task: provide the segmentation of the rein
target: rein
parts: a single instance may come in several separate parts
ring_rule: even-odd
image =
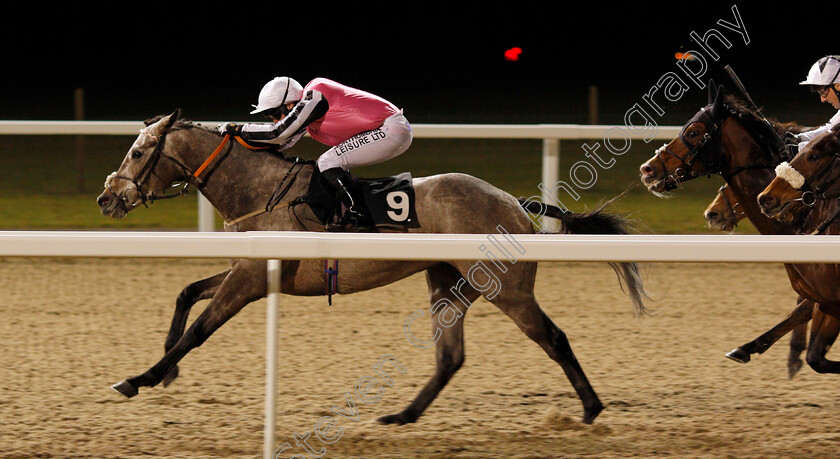
[[[275,190],[264,208],[253,211],[237,218],[229,222],[227,221],[224,222],[225,227],[230,227],[240,222],[264,213],[268,213],[272,211],[276,208],[283,208],[296,206],[305,202],[304,197],[300,196],[290,201],[280,204],[280,200],[288,193],[295,181],[301,169],[299,166],[293,176],[291,171],[295,170],[295,166],[302,164],[299,158],[295,158],[294,162]],[[291,177],[288,184],[285,183]]]
[[[840,152],[835,152],[833,161],[819,170],[809,179],[802,178],[802,184],[798,187],[794,186],[789,178],[784,178],[791,186],[803,190],[802,196],[797,200],[807,207],[813,209],[818,200],[827,200],[840,198],[840,191],[836,191],[831,193],[822,190],[836,181],[840,176],[831,177],[830,175],[835,168],[834,166],[840,161]],[[816,227],[816,229],[809,235],[818,235],[823,232],[840,217],[840,204],[837,209]],[[824,179],[820,185],[811,185],[818,179]]]
[[[206,160],[199,167],[193,174],[194,178],[198,179],[201,174],[214,160],[220,153],[231,137],[230,134],[224,134],[222,141]],[[250,145],[239,137],[234,137],[238,143],[247,149],[254,151],[265,150],[265,148],[259,147],[255,147]]]
[[[701,173],[692,170],[692,166],[703,153],[703,149],[713,140],[721,144],[721,125],[723,120],[717,120],[703,107],[697,115],[685,125],[679,135],[679,139],[689,150],[687,154],[681,157],[665,145],[656,151],[656,155],[662,166],[663,170],[667,171],[666,163],[662,153],[666,153],[680,160],[681,166],[668,175],[672,178],[673,183],[666,183],[666,189],[674,189],[681,180],[701,175]],[[706,157],[706,165],[708,169],[705,173],[709,175],[714,174],[720,175],[725,178],[730,178],[744,171],[758,169],[773,169],[776,165],[772,164],[760,163],[724,169],[720,158],[716,158],[714,163]],[[703,123],[707,131],[697,144],[692,145],[686,138],[684,134],[689,125],[699,121]],[[784,150],[779,161],[773,160],[775,162],[790,160],[788,152]]]
[[[265,207],[248,213],[233,220],[224,222],[225,227],[229,227],[243,221],[262,214],[271,212],[276,208],[281,208],[292,207],[303,203],[304,199],[300,197],[290,201],[280,204],[280,200],[288,193],[294,183],[301,168],[295,168],[301,164],[300,158],[295,157],[293,163],[268,201]],[[198,179],[202,172],[212,163],[222,150],[232,136],[229,134],[224,134],[222,141],[211,154],[193,174],[194,178]],[[254,151],[259,150],[264,150],[267,148],[257,147],[250,145],[238,136],[232,137],[241,145],[247,149]]]
[[[833,223],[840,217],[840,205],[828,218],[818,225],[814,231],[809,234],[811,235],[819,235],[824,231]]]
[[[834,182],[839,177],[828,177],[835,167],[832,167],[835,163],[840,162],[840,152],[834,154],[834,160],[824,168],[820,170],[809,179],[805,179],[803,183],[799,189],[804,190],[801,199],[802,204],[812,208],[818,199],[831,199],[840,197],[840,192],[829,193],[821,190]],[[814,183],[816,179],[825,177],[827,177],[821,185],[812,185],[808,182]]]
[[[115,195],[126,207],[128,201],[127,192],[133,188],[137,190],[143,205],[147,207],[146,203],[152,203],[156,200],[173,198],[187,194],[188,181],[177,194],[168,194],[158,195],[153,192],[147,193],[142,190],[142,183],[148,180],[152,175],[156,175],[154,171],[161,157],[168,159],[174,163],[185,172],[189,172],[189,168],[175,158],[163,152],[166,136],[169,131],[165,131],[158,137],[143,129],[141,133],[148,136],[157,141],[155,148],[146,163],[133,179],[113,173],[106,178],[105,187]],[[247,219],[270,212],[276,208],[282,208],[294,206],[306,202],[302,197],[280,204],[280,200],[286,195],[291,188],[301,168],[296,166],[301,164],[300,158],[296,157],[292,165],[275,190],[265,207],[246,214],[231,221],[224,221],[225,227],[229,227]],[[221,142],[208,157],[191,175],[198,187],[203,187],[204,183],[201,176],[205,171],[216,159],[232,137],[229,133],[224,135]],[[123,179],[133,184],[118,195],[111,186],[112,179]],[[239,137],[233,136],[235,140],[245,148],[253,151],[266,150],[266,148],[252,146]],[[173,187],[179,186],[176,182]]]
[[[737,224],[739,215],[732,204],[730,200],[725,193],[726,185],[722,185],[719,189],[718,193],[721,197],[727,206],[729,212],[726,217],[726,221],[732,223],[733,227],[737,227]],[[742,210],[741,215],[745,214]],[[740,205],[740,203],[736,203],[736,205]]]

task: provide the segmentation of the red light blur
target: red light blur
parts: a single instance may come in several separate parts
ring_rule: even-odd
[[[514,47],[509,49],[504,52],[504,57],[506,61],[518,61],[519,59],[520,54],[522,54],[522,49],[518,47]]]

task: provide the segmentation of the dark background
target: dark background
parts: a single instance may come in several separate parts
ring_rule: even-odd
[[[786,121],[794,119],[811,124],[823,123],[834,111],[800,85],[812,63],[825,54],[840,53],[832,12],[797,8],[783,10],[763,2],[736,3],[752,41],[746,46],[738,35],[715,24],[719,18],[733,22],[732,2],[703,4],[642,2],[606,6],[603,2],[557,4],[518,2],[437,3],[433,2],[361,3],[337,7],[320,4],[269,2],[190,6],[153,2],[103,5],[99,7],[6,5],[1,45],[2,67],[0,119],[73,119],[73,88],[85,88],[85,118],[95,120],[140,120],[181,107],[186,117],[198,120],[255,120],[249,113],[263,84],[275,76],[290,75],[303,84],[320,75],[379,94],[404,108],[410,120],[417,123],[587,123],[587,92],[590,85],[599,86],[600,123],[622,123],[622,116],[666,71],[677,71],[674,53],[693,48],[688,32],[702,33],[715,26],[734,42],[719,62],[711,62],[707,76],[732,87],[722,67],[730,63],[767,115]],[[660,124],[681,124],[705,102],[705,92],[694,88],[677,103],[667,105]],[[504,61],[504,50],[517,46],[524,50],[518,63]]]

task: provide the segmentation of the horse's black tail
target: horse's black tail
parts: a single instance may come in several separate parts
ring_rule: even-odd
[[[560,220],[562,226],[559,234],[628,234],[632,228],[628,220],[618,215],[607,213],[604,209],[621,196],[620,195],[607,201],[591,212],[575,213],[559,207],[535,201],[531,201],[520,198],[519,201],[524,210],[534,215],[542,215]],[[614,269],[619,280],[622,289],[630,296],[634,309],[634,314],[638,317],[651,316],[651,312],[644,303],[644,299],[649,297],[645,289],[638,264],[634,262],[609,262],[610,266]]]

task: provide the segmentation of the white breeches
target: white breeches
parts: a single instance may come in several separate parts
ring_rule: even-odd
[[[318,158],[317,164],[321,172],[337,167],[347,170],[352,168],[380,163],[398,156],[407,150],[412,142],[413,136],[410,124],[401,112],[386,119],[381,127],[358,134],[329,149]]]

